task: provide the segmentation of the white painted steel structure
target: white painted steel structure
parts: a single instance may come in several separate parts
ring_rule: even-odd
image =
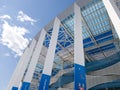
[[[103,89],[116,88],[113,83],[117,83],[117,88],[120,88],[118,84],[120,77],[119,67],[120,57],[120,39],[119,41],[120,34],[119,29],[120,31],[120,12],[116,4],[111,0],[78,0],[66,10],[62,13],[56,17],[38,33],[27,48],[19,61],[17,66],[13,74],[9,84],[6,90],[58,90],[60,89],[65,90],[69,89],[70,90],[77,90],[81,89],[88,90],[96,90]],[[109,82],[114,86],[110,88]]]

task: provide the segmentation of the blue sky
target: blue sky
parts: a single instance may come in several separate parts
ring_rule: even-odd
[[[75,1],[76,0],[0,0],[0,90],[6,90],[7,85],[14,70],[17,64],[22,53],[30,41],[37,33],[43,27],[58,14],[63,11]]]

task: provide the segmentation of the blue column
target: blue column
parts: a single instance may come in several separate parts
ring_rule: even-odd
[[[74,78],[75,84],[74,82],[75,86],[74,84],[75,90],[86,90],[86,76],[85,67],[81,65],[77,64],[74,64],[74,69],[75,67],[74,74]]]
[[[39,90],[48,90],[49,88],[50,77],[51,75],[53,63],[55,54],[55,51],[57,43],[57,39],[60,25],[60,20],[56,17],[54,22],[52,34],[49,47],[47,53],[45,60],[44,69],[43,67],[43,72],[40,82]]]
[[[28,82],[24,82],[23,81],[22,86],[20,90],[29,90],[30,88],[30,83]]]
[[[40,83],[39,90],[49,90],[50,77],[50,75],[42,74],[41,80]]]
[[[86,90],[86,79],[85,64],[84,54],[83,45],[82,30],[82,23],[81,16],[80,7],[76,4],[74,4],[74,15],[75,13],[74,20],[74,90]]]
[[[12,87],[12,90],[18,90],[18,87]]]

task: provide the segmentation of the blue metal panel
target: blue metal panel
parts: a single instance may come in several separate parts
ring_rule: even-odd
[[[18,87],[12,87],[12,90],[18,90]]]
[[[23,82],[20,90],[29,90],[30,87],[30,83],[28,82]]]
[[[52,76],[56,75],[60,70],[61,69],[55,68],[52,70]]]
[[[74,90],[86,90],[86,76],[85,67],[81,65],[75,64],[74,65],[74,69],[75,67],[74,74],[74,82],[75,80],[74,85],[75,83],[74,87],[75,85]]]
[[[100,47],[102,49],[110,46],[114,46],[114,44],[113,43]]]
[[[94,37],[95,39],[96,40],[97,40],[106,36],[112,35],[112,31],[111,30],[104,33]]]
[[[48,33],[50,35],[52,35],[52,32],[53,28],[49,30]]]
[[[109,37],[104,38],[97,41],[95,41],[99,44],[113,39],[113,36],[109,36]]]
[[[106,45],[99,48],[91,49],[93,50],[86,51],[86,53],[91,54],[99,53],[99,52],[108,50],[116,47],[115,46],[112,42],[111,44]]]
[[[90,42],[91,40],[90,36],[89,38],[84,39],[83,42],[84,44]]]
[[[100,49],[98,48],[93,49],[88,51],[85,51],[89,54],[94,54],[100,52]]]
[[[39,90],[48,90],[49,89],[50,77],[49,75],[43,74],[42,74],[40,82]]]
[[[55,53],[59,52],[59,51],[63,49],[57,44]]]
[[[117,53],[113,55],[104,59],[98,60],[96,60],[93,62],[86,63],[85,67],[86,65],[86,71],[89,72],[102,69],[110,66],[119,62],[120,60],[120,58],[119,53]],[[104,62],[104,63],[103,64],[103,62]]]
[[[86,48],[96,45],[92,42],[83,46],[85,47],[83,48]]]
[[[72,44],[70,42],[66,42],[64,46],[65,47],[69,46],[70,45]]]

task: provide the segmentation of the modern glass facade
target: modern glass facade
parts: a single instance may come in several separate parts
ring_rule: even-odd
[[[7,90],[120,90],[120,69],[119,71],[120,65],[120,44],[118,31],[116,27],[113,22],[114,17],[112,18],[109,10],[108,9],[112,7],[107,7],[105,0],[78,0],[71,6],[69,8],[59,15],[40,31],[35,37],[25,51],[19,62],[18,66],[17,66],[9,84]],[[117,16],[120,17],[120,12],[117,12],[116,9],[119,11],[120,5],[120,0],[113,0],[115,1],[108,0],[116,13]],[[116,22],[120,20],[116,18]],[[120,27],[120,23],[118,26]]]

